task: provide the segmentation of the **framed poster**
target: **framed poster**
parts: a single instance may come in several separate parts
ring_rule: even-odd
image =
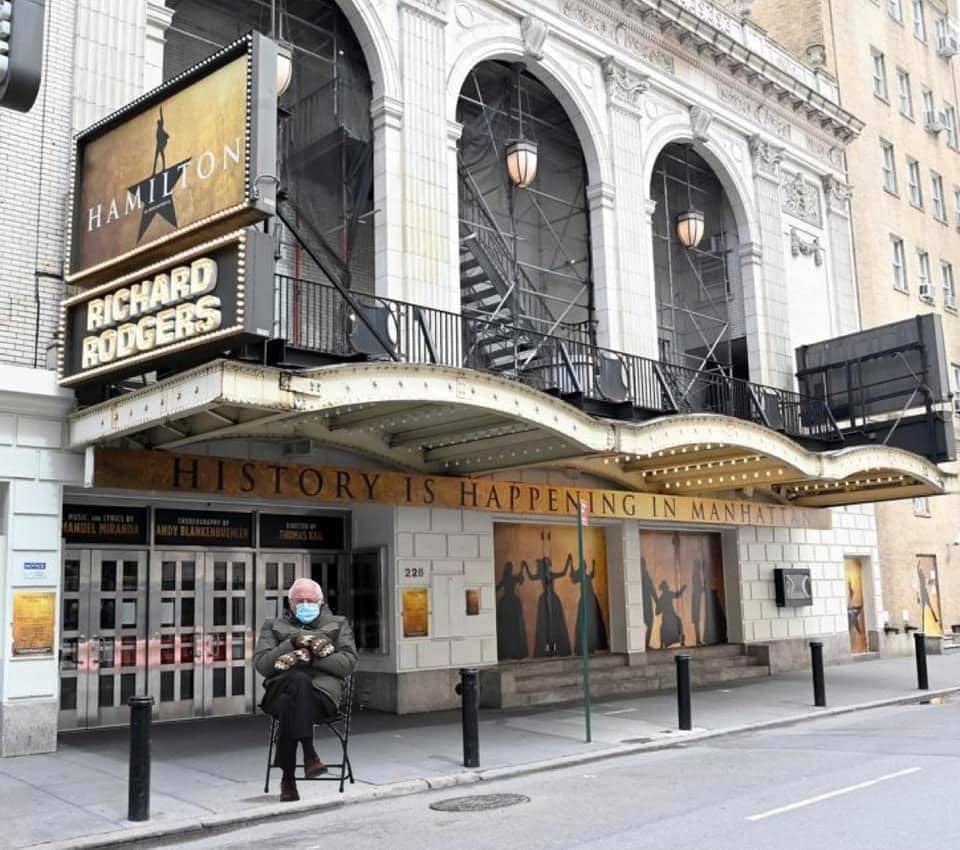
[[[409,588],[403,590],[402,605],[403,638],[429,636],[428,588]]]
[[[465,589],[465,594],[466,616],[478,616],[480,613],[481,597],[481,590],[478,588]]]
[[[29,656],[52,655],[54,648],[54,634],[56,609],[55,604],[56,592],[15,591],[13,602],[13,620],[12,627],[14,656]]]

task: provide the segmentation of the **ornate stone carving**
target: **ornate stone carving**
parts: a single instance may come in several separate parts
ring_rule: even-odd
[[[848,202],[852,192],[851,187],[836,178],[832,175],[823,175],[822,180],[827,208],[829,212],[840,213],[847,213],[848,209]]]
[[[791,245],[791,253],[793,257],[804,256],[812,256],[817,267],[822,266],[824,259],[824,253],[818,237],[815,236],[810,239],[804,239],[796,228],[792,227],[790,231]]]
[[[549,31],[549,27],[544,21],[532,16],[524,16],[521,21],[521,33],[523,41],[525,54],[536,60],[541,60],[543,56],[543,46]]]
[[[775,179],[779,177],[784,149],[773,145],[758,135],[753,135],[748,142],[754,166],[756,172]]]
[[[791,127],[789,122],[779,116],[766,106],[758,105],[756,112],[756,117],[759,122],[770,129],[778,136],[784,139],[789,139],[791,135]]]
[[[783,172],[783,178],[781,189],[782,210],[788,214],[817,227],[822,226],[822,217],[818,187],[814,184],[805,180],[800,173]]]
[[[446,22],[447,12],[447,0],[399,0],[398,6],[402,8],[405,7],[413,11],[425,14],[440,21]]]
[[[576,0],[562,0],[561,11],[563,15],[575,21],[581,26],[617,44],[657,68],[671,75],[675,73],[674,59],[670,54],[648,43],[638,34],[626,26]]]
[[[702,107],[694,105],[690,107],[689,111],[692,131],[694,140],[703,142],[707,140],[709,129],[714,119],[713,113]]]
[[[607,56],[602,62],[602,68],[608,95],[611,101],[638,108],[642,105],[643,94],[648,88],[648,77],[628,70],[612,56]]]
[[[752,117],[755,113],[757,105],[752,99],[721,83],[718,83],[718,95],[720,100],[731,108],[745,115]]]

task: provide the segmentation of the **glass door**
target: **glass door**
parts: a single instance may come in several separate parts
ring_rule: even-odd
[[[309,576],[308,556],[300,553],[284,552],[260,552],[258,556],[258,563],[256,587],[257,609],[257,630],[267,620],[272,620],[282,615],[288,608],[287,592],[297,578]],[[263,692],[263,677],[258,673],[254,673],[254,704],[258,705]]]
[[[60,728],[67,729],[127,723],[129,715],[127,701],[132,695],[145,693],[147,687],[146,660],[146,554],[141,552],[94,550],[66,550],[64,554],[61,612],[60,673],[61,682]]]
[[[208,552],[205,557],[203,702],[203,715],[228,715],[251,712],[254,700],[252,659],[254,634],[252,602],[253,580],[252,555],[248,553],[226,552]]]

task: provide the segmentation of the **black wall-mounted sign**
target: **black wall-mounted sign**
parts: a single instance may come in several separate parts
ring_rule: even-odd
[[[200,511],[155,509],[154,539],[155,545],[193,545],[215,547],[252,547],[252,518],[250,514],[213,511]]]
[[[309,516],[266,514],[260,514],[260,544],[261,548],[343,550],[346,541],[345,520],[344,516]]]
[[[813,604],[812,585],[810,569],[797,569],[775,568],[774,571],[776,603],[778,607],[793,606],[808,606]]]
[[[86,506],[65,504],[63,508],[62,535],[67,544],[106,544],[145,545],[147,541],[147,509],[142,507],[110,506]]]

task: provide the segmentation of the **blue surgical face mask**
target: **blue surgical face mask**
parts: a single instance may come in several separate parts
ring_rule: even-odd
[[[320,611],[320,604],[312,602],[298,602],[295,608],[295,614],[297,619],[302,623],[307,624],[314,621],[319,615]]]

